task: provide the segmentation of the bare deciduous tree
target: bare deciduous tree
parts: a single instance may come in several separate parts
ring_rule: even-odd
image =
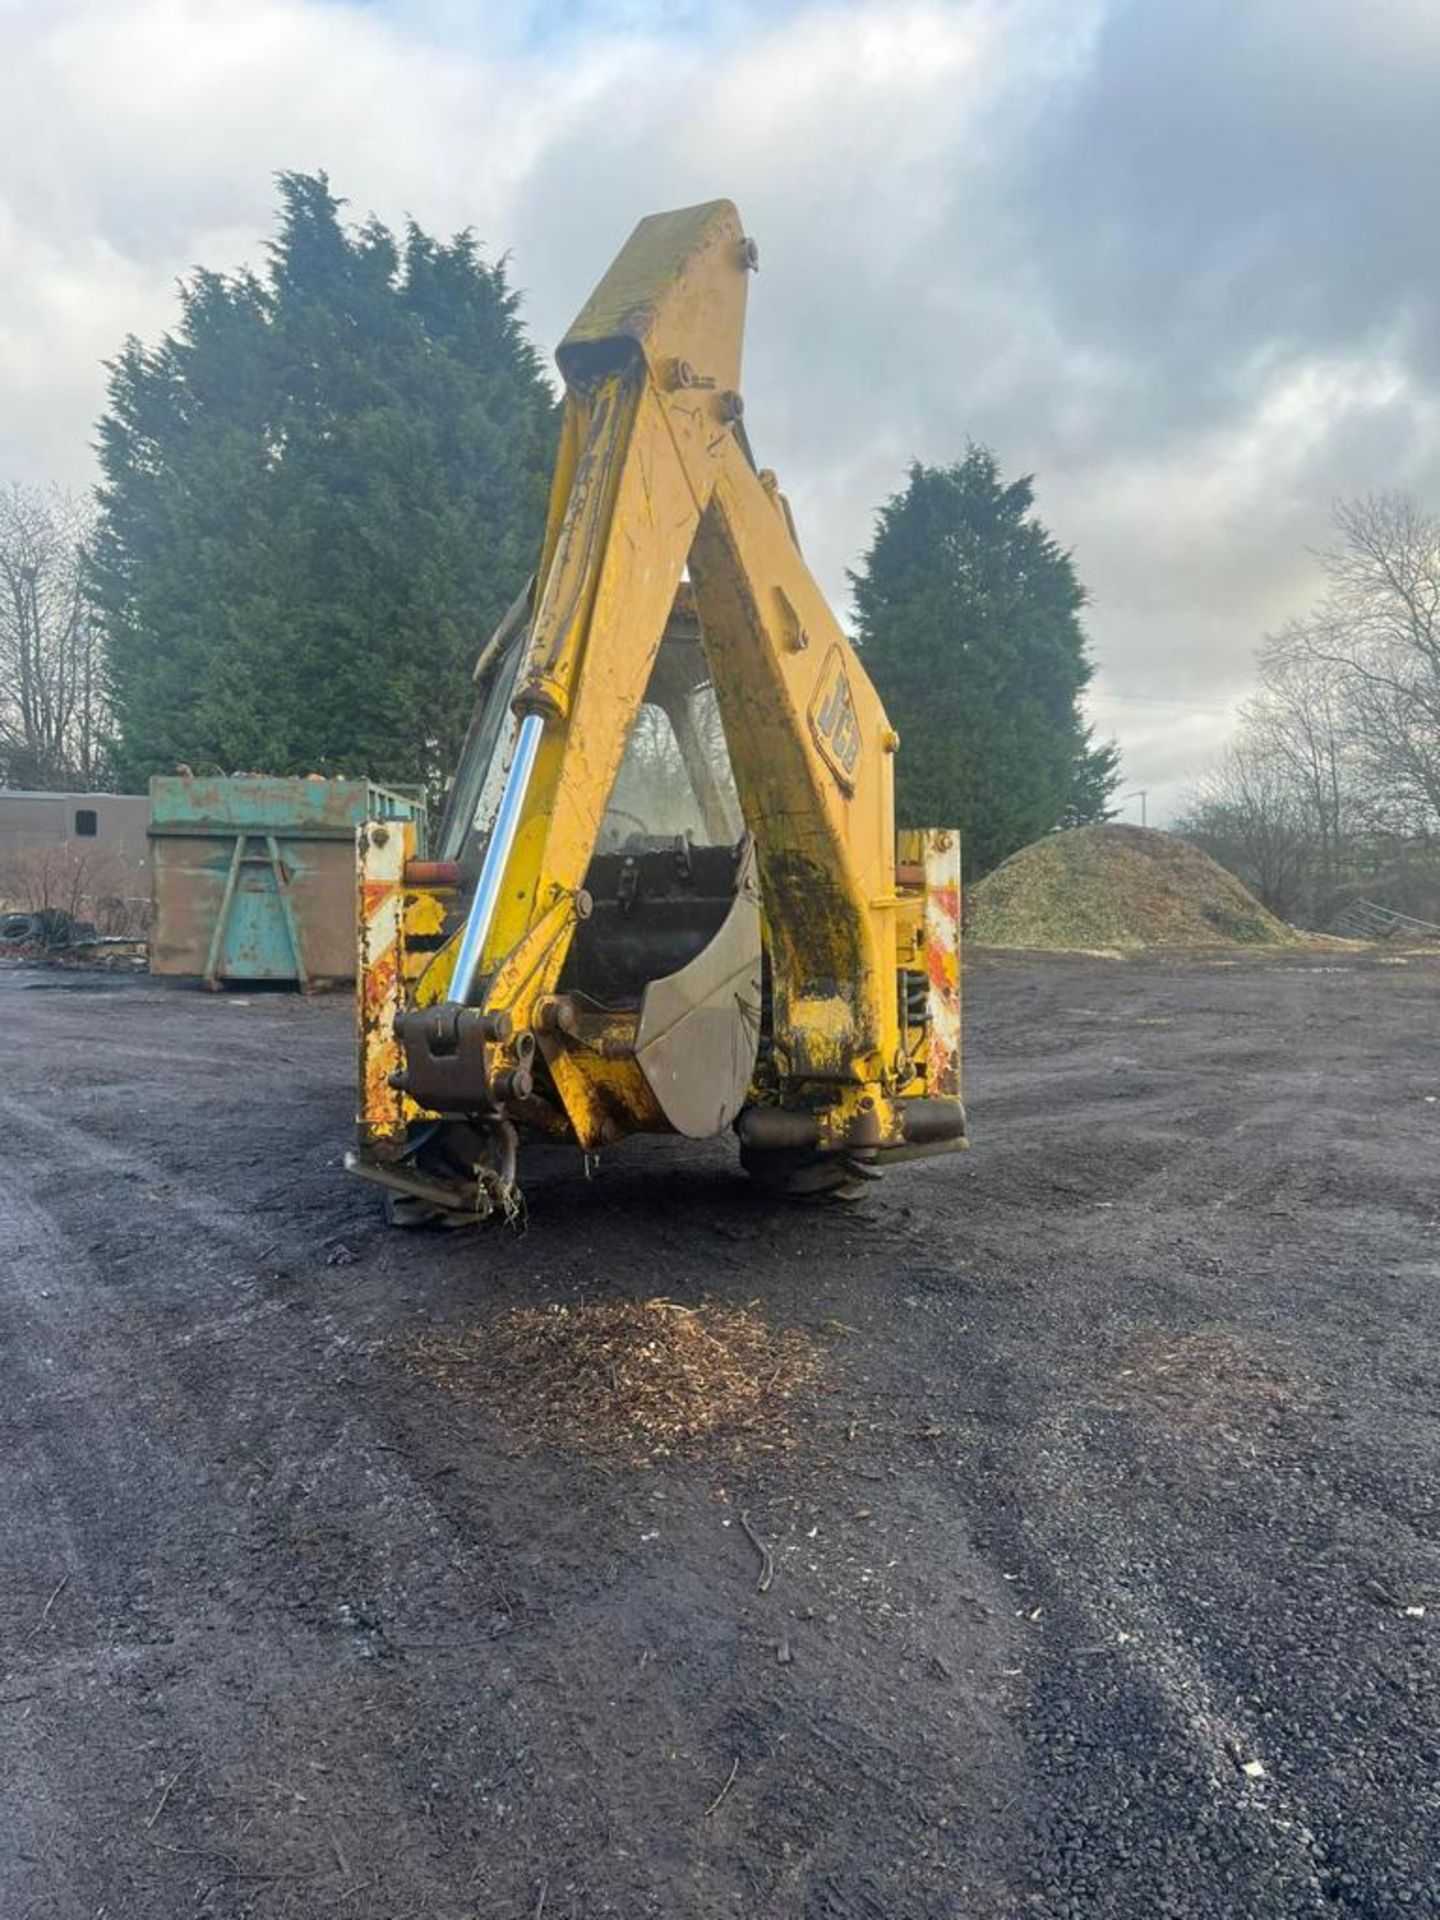
[[[1276,775],[1288,778],[1297,808],[1308,823],[1317,883],[1323,888],[1334,887],[1341,874],[1345,848],[1362,823],[1361,796],[1347,713],[1346,687],[1341,669],[1313,647],[1314,624],[1296,622],[1264,641],[1259,654],[1260,688],[1242,711],[1242,735],[1250,751],[1269,755],[1276,763]]]
[[[126,877],[114,854],[90,850],[71,841],[16,847],[0,852],[0,908],[53,915],[64,920],[89,923],[105,933],[136,937],[144,931],[148,918],[148,904],[126,894]]]
[[[1259,652],[1259,689],[1243,710],[1237,739],[1215,774],[1198,790],[1182,829],[1234,870],[1276,911],[1324,921],[1344,892],[1425,855],[1440,831],[1440,522],[1397,493],[1345,503],[1336,510],[1337,543],[1322,556],[1329,588],[1316,611],[1265,640]]]
[[[1271,912],[1288,921],[1301,917],[1309,904],[1316,833],[1289,763],[1270,741],[1253,731],[1243,732],[1197,791],[1188,814],[1175,827],[1239,877]]]
[[[1338,674],[1346,729],[1363,761],[1368,788],[1391,812],[1393,824],[1403,832],[1430,834],[1440,827],[1440,519],[1423,512],[1404,495],[1389,493],[1343,504],[1335,514],[1341,542],[1323,556],[1331,587],[1325,603],[1308,628],[1307,648],[1312,658]]]
[[[88,502],[57,489],[45,490],[15,484],[0,491],[0,774],[12,784],[45,788],[90,787],[96,783],[100,768],[104,696],[99,633],[84,587],[84,550],[92,522]]]

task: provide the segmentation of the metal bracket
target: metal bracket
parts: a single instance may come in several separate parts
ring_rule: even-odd
[[[492,1023],[482,1011],[449,1003],[404,1011],[396,1019],[395,1032],[405,1060],[399,1079],[405,1093],[425,1110],[443,1113],[471,1113],[491,1106],[490,1077],[494,1039]]]
[[[306,962],[303,943],[287,871],[275,835],[240,831],[236,835],[202,980],[211,991],[218,989],[225,938],[242,868],[246,865],[269,866],[294,956],[297,981],[301,992],[308,993],[312,984]],[[264,853],[253,853],[248,850],[251,839],[264,840]]]

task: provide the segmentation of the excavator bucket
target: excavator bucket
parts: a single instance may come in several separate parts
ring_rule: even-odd
[[[589,1155],[633,1132],[738,1133],[742,1164],[766,1186],[802,1197],[853,1196],[892,1159],[952,1150],[966,1141],[959,1080],[959,834],[895,832],[893,808],[894,733],[860,662],[807,569],[776,476],[755,466],[738,386],[746,288],[759,256],[728,201],[644,219],[560,346],[567,400],[538,570],[477,662],[475,706],[432,859],[420,860],[408,830],[373,822],[360,832],[359,1115],[353,1170],[383,1185],[395,1219],[472,1219],[518,1207],[518,1155],[527,1136],[569,1143]]]

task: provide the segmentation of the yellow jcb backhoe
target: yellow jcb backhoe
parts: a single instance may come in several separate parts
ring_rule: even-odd
[[[863,669],[807,568],[774,474],[754,465],[738,386],[744,310],[757,252],[731,203],[718,201],[642,219],[558,349],[566,403],[545,535],[536,574],[478,660],[475,712],[431,859],[418,859],[413,825],[372,821],[359,832],[359,1119],[351,1170],[383,1185],[392,1219],[463,1221],[519,1209],[517,1155],[522,1136],[568,1143],[590,1156],[630,1133],[738,1134],[742,1164],[766,1186],[802,1197],[852,1197],[890,1161],[964,1146],[959,1080],[959,833],[894,830],[893,765],[899,742]]]

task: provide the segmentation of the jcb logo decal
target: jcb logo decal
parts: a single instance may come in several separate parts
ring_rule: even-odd
[[[853,700],[839,650],[833,647],[828,655],[809,709],[809,721],[813,735],[822,755],[847,793],[853,789],[855,771],[860,757],[861,737]]]

